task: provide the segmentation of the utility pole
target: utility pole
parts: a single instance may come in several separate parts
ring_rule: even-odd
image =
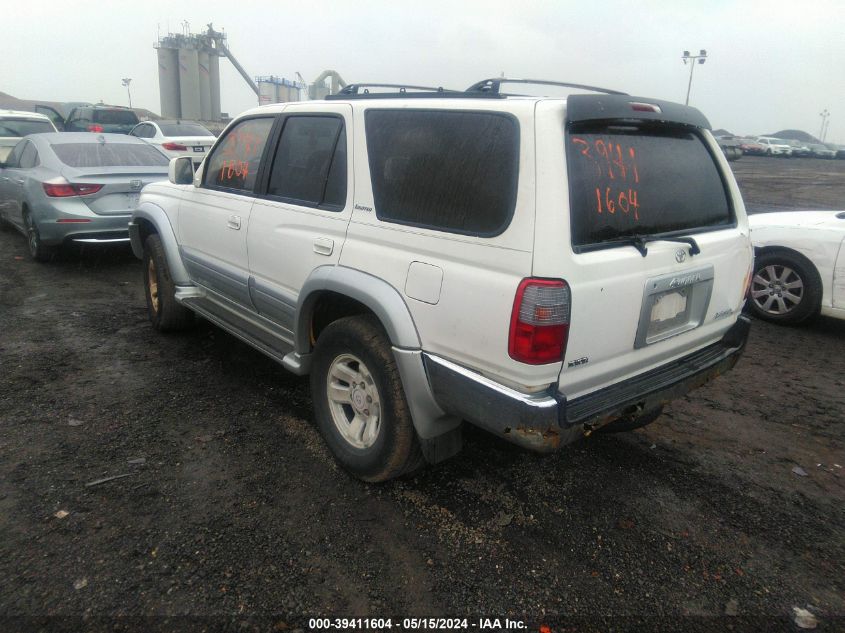
[[[128,96],[129,104],[129,108],[131,109],[132,107],[130,87],[129,87],[132,80],[131,78],[123,78],[122,80],[122,84],[125,88],[126,86]]]
[[[691,87],[696,60],[700,64],[705,63],[707,56],[706,50],[701,49],[699,55],[691,55],[689,51],[684,51],[683,54],[682,59],[685,65],[689,62],[690,66],[690,73],[688,87],[685,104],[688,106]]]

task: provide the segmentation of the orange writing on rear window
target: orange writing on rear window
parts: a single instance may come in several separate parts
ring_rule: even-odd
[[[589,160],[595,169],[596,179],[600,181],[595,188],[595,211],[599,214],[607,213],[613,215],[618,211],[625,215],[631,215],[635,221],[639,220],[638,186],[640,178],[635,147],[598,139],[591,143],[585,139],[573,136],[571,140],[581,160]]]

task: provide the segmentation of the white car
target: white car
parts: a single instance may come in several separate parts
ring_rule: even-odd
[[[171,158],[190,156],[195,166],[201,162],[216,139],[213,133],[200,124],[192,121],[166,120],[146,121],[138,124],[130,131],[130,135],[138,137],[157,147]]]
[[[845,211],[794,211],[757,214],[749,217],[752,241],[756,254],[748,305],[753,314],[769,321],[792,324],[799,323],[818,313],[837,318],[845,318]]]
[[[21,138],[30,134],[56,132],[56,128],[49,118],[44,115],[27,111],[5,110],[0,109],[0,162],[4,162]]]
[[[758,137],[756,141],[764,146],[764,154],[767,156],[784,156],[788,157],[792,155],[792,148],[787,140],[771,137]]]

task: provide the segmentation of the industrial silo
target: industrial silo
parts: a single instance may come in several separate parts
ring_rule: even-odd
[[[221,104],[220,85],[219,62],[219,56],[215,51],[209,54],[209,70],[210,92],[210,102],[211,120],[218,121],[221,117]]]
[[[181,113],[181,119],[195,120],[201,118],[200,83],[199,74],[198,51],[192,48],[178,48]]]
[[[205,50],[199,50],[198,55],[199,85],[200,107],[200,118],[205,121],[211,120],[211,88],[209,64],[210,66],[209,53]]]
[[[159,78],[161,113],[164,118],[181,118],[181,110],[178,55],[176,49],[168,48],[159,48],[157,52],[159,71]]]

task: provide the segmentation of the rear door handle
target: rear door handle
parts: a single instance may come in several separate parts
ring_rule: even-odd
[[[241,217],[239,216],[233,215],[228,218],[227,224],[228,228],[235,230],[240,230],[241,226]]]

